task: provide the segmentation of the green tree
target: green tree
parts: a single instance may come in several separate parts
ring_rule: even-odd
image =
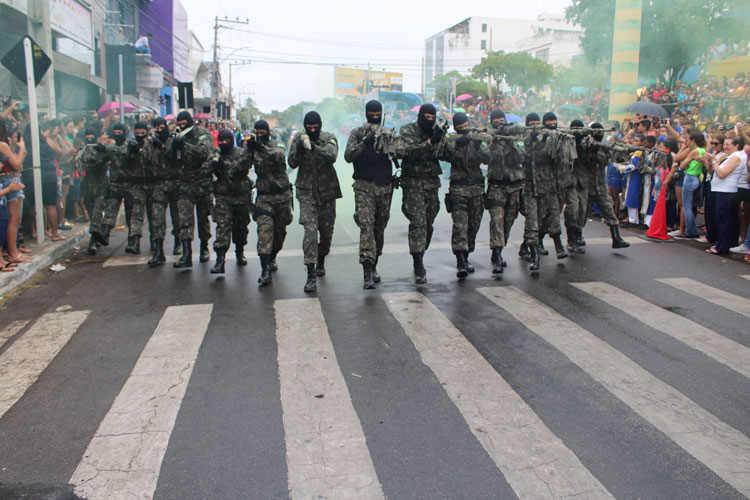
[[[744,39],[743,22],[731,15],[732,10],[746,4],[747,0],[683,0],[677,3],[660,0],[643,0],[639,73],[644,76],[656,78],[671,84],[682,77],[687,69],[693,65],[717,39]],[[582,26],[584,30],[581,42],[585,56],[593,64],[611,65],[612,44],[614,29],[615,0],[573,0],[573,4],[566,9],[566,16],[569,20]]]
[[[516,52],[506,53],[502,51],[488,53],[487,57],[483,58],[481,62],[472,68],[472,73],[476,78],[489,79],[499,82],[503,79],[514,91],[525,90],[532,88],[541,88],[549,83],[553,75],[553,67],[549,64],[534,58],[526,52]]]
[[[591,64],[588,60],[581,58],[569,66],[563,65],[555,67],[553,77],[550,85],[553,91],[558,94],[566,94],[572,87],[599,88],[604,88],[608,85],[609,71],[601,64],[597,65]]]
[[[463,75],[456,70],[437,76],[426,86],[435,89],[435,98],[439,101],[444,103],[448,102],[451,89],[451,84],[450,79],[456,78],[456,96],[467,93],[475,97],[481,95],[486,94],[487,90],[486,85],[471,76]]]

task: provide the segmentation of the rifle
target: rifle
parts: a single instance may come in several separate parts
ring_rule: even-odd
[[[442,136],[440,142],[436,146],[434,153],[434,158],[439,159],[443,154],[444,150],[446,141],[447,131],[451,125],[443,118],[441,117],[436,119],[433,129],[438,129],[442,130]]]

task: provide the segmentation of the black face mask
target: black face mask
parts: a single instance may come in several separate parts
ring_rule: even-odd
[[[135,138],[138,144],[142,145],[144,143],[146,135],[136,135]]]
[[[91,137],[90,140],[87,136],[86,139],[86,143],[91,145],[96,144],[96,139],[95,137]]]
[[[265,134],[261,136],[258,136],[258,140],[263,144],[268,144],[270,137],[268,133]]]
[[[233,145],[230,141],[229,143],[219,143],[219,148],[220,152],[222,155],[226,155],[230,153],[233,149]]]
[[[469,129],[467,128],[463,129],[457,129],[455,130],[457,134],[463,135],[468,133],[469,131]]]
[[[544,126],[544,128],[551,130],[555,130],[557,128],[557,124],[547,123],[545,123]]]
[[[112,136],[118,146],[123,144],[125,142],[126,138],[125,134],[116,134]]]
[[[312,141],[316,141],[319,139],[321,130],[319,126],[315,132],[311,132],[306,126],[305,130],[307,134]]]
[[[163,142],[167,140],[169,136],[170,132],[167,126],[165,128],[159,131],[158,131],[157,135],[159,139]]]
[[[417,122],[421,130],[426,134],[430,134],[434,126],[436,120],[428,120],[423,116],[419,116]]]

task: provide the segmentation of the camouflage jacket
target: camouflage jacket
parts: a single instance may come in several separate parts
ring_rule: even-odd
[[[177,182],[180,189],[189,188],[193,190],[198,194],[210,194],[212,187],[212,170],[205,160],[210,157],[215,150],[213,146],[213,137],[209,131],[199,126],[194,126],[180,141],[178,135],[173,138],[169,148],[169,153],[177,171]]]
[[[291,144],[288,159],[288,163],[291,168],[299,168],[295,184],[297,198],[320,203],[328,202],[342,197],[338,177],[334,166],[338,153],[338,143],[334,134],[322,131],[317,141],[311,141],[315,147],[314,151],[301,148],[304,133],[296,135]]]
[[[484,186],[484,176],[480,166],[482,164],[489,164],[491,157],[488,143],[484,141],[477,145],[473,140],[463,147],[457,147],[456,142],[461,136],[457,134],[450,137],[447,143],[448,154],[451,162],[450,177],[451,186],[468,185],[480,185]],[[475,141],[482,141],[478,137]]]
[[[131,183],[137,175],[141,167],[140,156],[138,149],[134,147],[131,141],[125,141],[121,146],[114,143],[106,146],[105,157],[109,163],[109,170],[110,174],[109,181],[112,184],[125,183]]]
[[[245,161],[252,165],[257,176],[256,185],[258,195],[273,195],[287,193],[291,196],[291,184],[287,175],[286,154],[284,146],[279,142],[271,138],[267,144],[261,144],[261,148],[258,152],[250,149],[245,150]]]
[[[556,148],[558,142],[555,137],[562,134],[543,132],[531,132],[525,139],[526,159],[524,163],[524,173],[526,186],[523,192],[536,196],[551,194],[560,194],[563,188],[568,185],[571,178],[570,172],[565,172],[561,169],[556,156],[558,152]],[[572,166],[567,166],[569,171]],[[575,149],[575,143],[572,148]]]
[[[214,193],[217,198],[229,199],[231,203],[242,204],[249,204],[251,198],[250,191],[252,190],[253,184],[248,176],[250,165],[245,159],[245,151],[234,146],[228,155],[223,155],[217,152],[206,161],[210,164],[215,177],[214,184]]]
[[[444,148],[443,153],[438,159],[435,155],[437,145],[431,145],[427,142],[431,135],[424,133],[417,123],[413,122],[405,125],[400,129],[400,133],[404,151],[404,155],[402,163],[402,185],[409,186],[409,178],[420,179],[435,179],[439,188],[439,177],[442,171],[438,160],[451,161],[449,148]]]
[[[516,190],[521,188],[524,177],[524,173],[523,164],[526,157],[525,142],[519,138],[502,136],[495,136],[490,146],[490,151],[491,159],[488,168],[488,181],[492,184],[507,186],[512,191]]]
[[[86,190],[90,193],[99,191],[104,192],[108,183],[106,154],[102,151],[98,151],[91,145],[83,145],[74,158],[73,161],[74,168],[80,173],[84,174],[83,181]]]
[[[173,135],[170,135],[164,143],[160,140],[153,136],[148,137],[141,152],[141,162],[143,166],[143,172],[144,182],[149,183],[171,181],[177,179],[177,169],[175,164],[171,159],[170,152]]]
[[[345,151],[345,161],[354,165],[353,179],[372,181],[379,185],[390,185],[392,181],[392,164],[388,154],[376,152],[374,148],[366,145],[363,140],[370,130],[368,124],[364,124],[363,126],[355,128],[350,132]]]

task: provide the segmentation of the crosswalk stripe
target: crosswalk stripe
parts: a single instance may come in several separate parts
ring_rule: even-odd
[[[0,348],[7,342],[7,340],[15,335],[27,324],[29,320],[16,320],[11,322],[4,328],[0,332]]]
[[[664,278],[656,280],[679,289],[685,292],[702,298],[717,305],[727,308],[745,316],[750,317],[750,300],[710,286],[689,278]]]
[[[503,287],[481,288],[477,290],[512,315],[529,329],[552,345],[646,420],[744,495],[750,495],[750,439],[739,431],[720,420],[675,389],[652,375],[611,346],[542,303],[515,287]]]
[[[735,341],[727,338],[703,326],[681,316],[663,309],[630,293],[603,282],[591,282],[587,283],[571,283],[576,287],[623,311],[656,330],[671,336],[691,347],[702,352],[746,377],[750,377],[750,349]]]
[[[746,279],[750,280],[750,275],[740,275],[740,277]]]
[[[286,442],[289,490],[292,499],[326,498],[331,499],[385,499],[366,442],[364,433],[351,401],[347,385],[340,371],[318,298],[280,300],[275,301],[276,335],[278,346],[278,364],[282,410]]]
[[[90,311],[68,311],[48,313],[43,315],[18,339],[0,356],[0,418],[20,399],[41,374],[69,340],[89,315]]]
[[[613,498],[605,488],[564,444],[542,421],[502,377],[436,307],[421,294],[414,292],[384,294],[383,299],[419,352],[422,360],[435,374],[479,441],[520,499],[569,498],[580,495],[586,498]]]
[[[213,306],[209,304],[168,307],[107,414],[101,422],[70,481],[79,496],[92,500],[107,499],[152,499],[155,490],[161,465],[176,418],[201,344],[209,323]]]

